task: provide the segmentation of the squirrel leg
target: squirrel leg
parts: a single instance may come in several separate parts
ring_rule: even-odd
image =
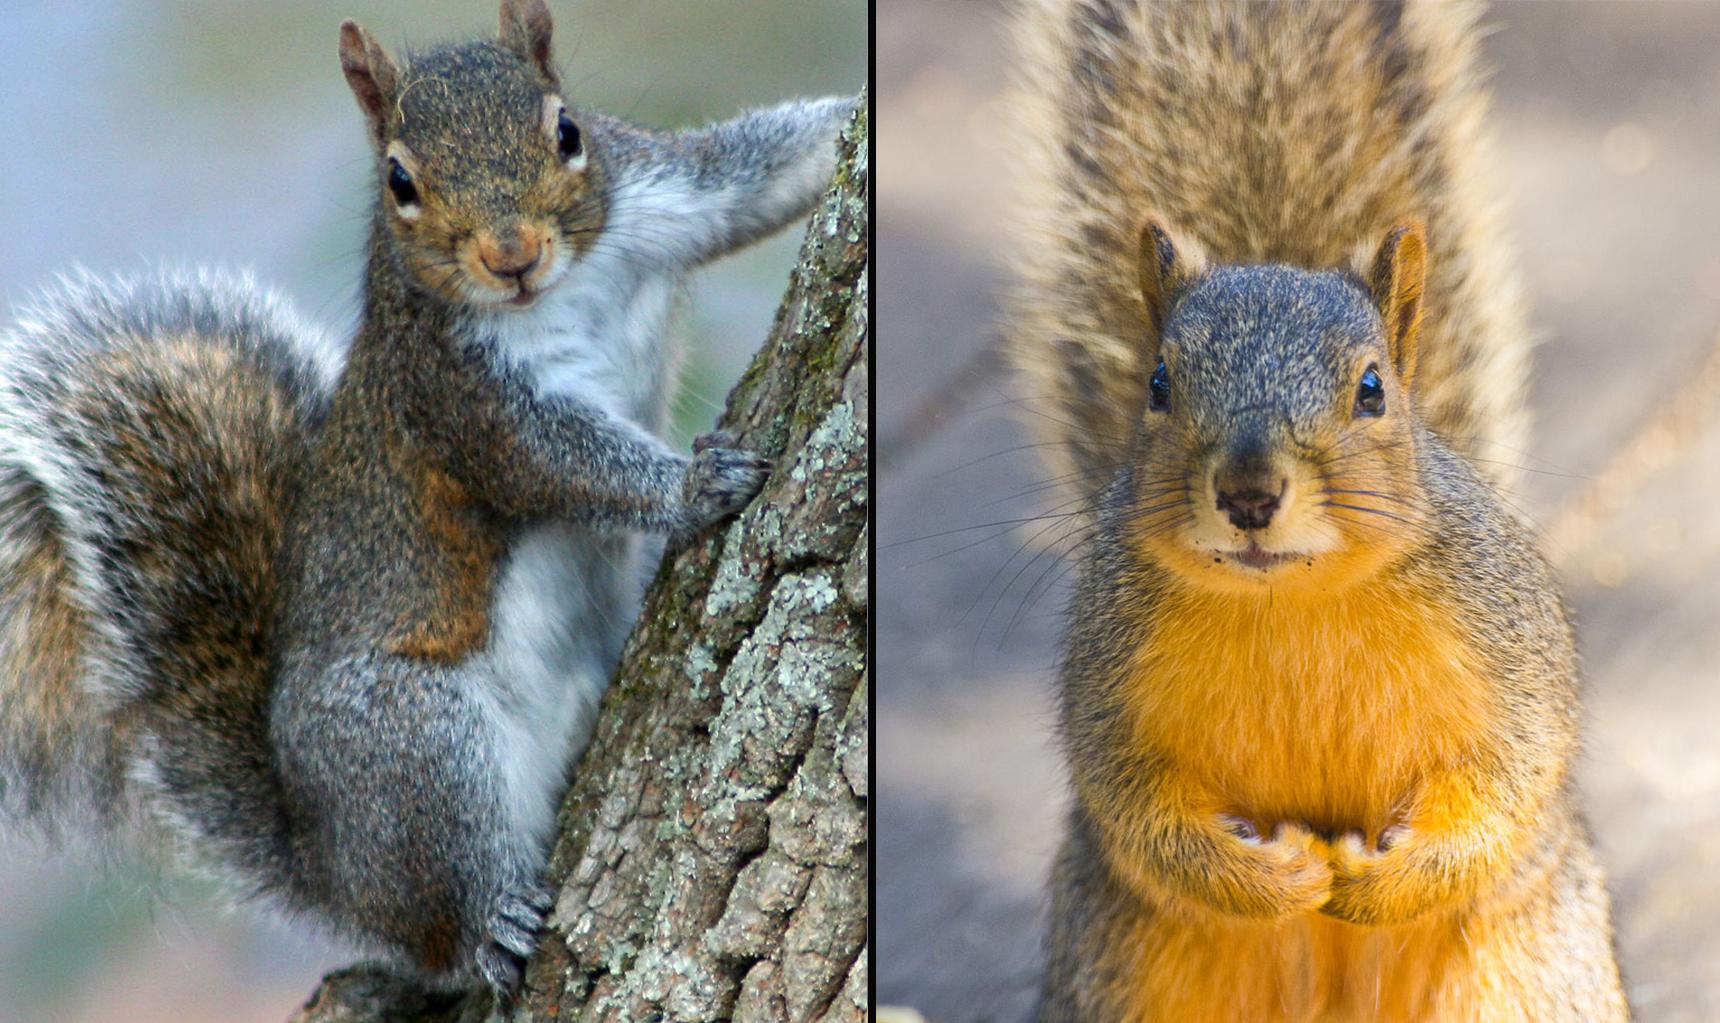
[[[487,406],[475,406],[470,420],[446,435],[447,447],[458,455],[457,475],[494,509],[527,521],[551,517],[595,528],[647,530],[682,539],[739,510],[761,489],[769,474],[769,461],[754,452],[722,446],[727,438],[718,434],[700,444],[692,460],[680,455],[638,424],[573,395],[539,396],[517,386]]]
[[[775,232],[807,213],[829,185],[836,163],[838,134],[855,109],[856,97],[832,97],[815,100],[798,100],[747,112],[731,120],[669,136],[641,136],[641,141],[665,149],[655,158],[618,166],[611,217],[610,243],[635,249],[629,262],[674,271],[685,270],[738,249]]]
[[[1278,918],[1320,908],[1329,898],[1332,878],[1321,844],[1306,827],[1283,823],[1263,837],[1239,819],[1221,813],[1213,802],[1169,772],[1133,774],[1135,779],[1125,792],[1079,789],[1097,829],[1107,861],[1120,878],[1150,898],[1172,892],[1227,913],[1258,918]]]
[[[341,679],[284,680],[273,729],[288,806],[296,808],[297,894],[358,935],[383,943],[438,983],[462,984],[480,978],[507,996],[514,992],[552,904],[541,879],[550,824],[566,765],[545,761],[537,774],[513,767],[496,707],[485,697],[490,679],[470,676],[488,669],[480,664],[449,666],[375,655],[336,663]]]

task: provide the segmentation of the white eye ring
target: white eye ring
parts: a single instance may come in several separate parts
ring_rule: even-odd
[[[418,177],[416,161],[403,143],[397,140],[389,145],[386,153],[389,178],[385,183],[389,187],[395,212],[404,220],[416,220],[422,209],[422,195],[417,184]],[[404,199],[394,180],[396,172],[404,173],[403,185],[410,197]]]
[[[588,163],[588,147],[585,145],[582,132],[569,116],[563,110],[558,113],[557,124],[557,142],[559,147],[561,143],[561,130],[563,122],[570,127],[574,134],[575,152],[564,160],[564,165],[571,171],[582,171]]]
[[[543,117],[543,129],[551,144],[559,153],[562,145],[561,126],[564,116],[574,132],[575,151],[563,160],[564,166],[575,172],[583,170],[588,162],[588,148],[584,142],[582,131],[567,113],[565,105],[559,96],[552,94],[545,97]]]

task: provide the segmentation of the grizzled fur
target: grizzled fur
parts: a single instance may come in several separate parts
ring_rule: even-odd
[[[1530,537],[1468,464],[1419,424],[1412,431],[1412,467],[1406,488],[1420,514],[1404,559],[1390,571],[1392,587],[1448,604],[1496,685],[1497,714],[1469,755],[1486,777],[1489,816],[1463,841],[1430,856],[1421,869],[1437,879],[1409,918],[1376,920],[1335,893],[1323,914],[1383,928],[1346,931],[1352,947],[1323,943],[1311,926],[1231,903],[1237,923],[1222,923],[1188,894],[1223,883],[1222,854],[1199,829],[1177,820],[1180,810],[1143,804],[1143,794],[1180,767],[1152,756],[1128,724],[1137,680],[1118,669],[1155,643],[1153,609],[1178,600],[1188,583],[1143,552],[1136,537],[1137,472],[1124,470],[1103,493],[1099,533],[1087,548],[1063,646],[1060,732],[1078,795],[1053,875],[1048,971],[1037,1016],[1042,1023],[1153,1019],[1138,995],[1143,971],[1176,969],[1187,993],[1227,987],[1188,1018],[1219,1020],[1369,1018],[1585,1021],[1626,1018],[1613,951],[1607,893],[1571,788],[1568,768],[1579,739],[1577,666],[1571,629],[1547,567]],[[1298,771],[1319,772],[1332,751],[1295,732],[1263,737],[1233,726],[1213,741],[1257,750],[1262,774],[1285,762]],[[1101,836],[1127,805],[1142,874],[1159,879],[1148,889],[1112,864]],[[1387,761],[1386,737],[1367,733],[1372,713],[1324,705],[1313,691],[1301,696],[1312,714],[1353,721],[1354,740]],[[1420,950],[1425,927],[1461,933],[1453,951],[1395,962],[1390,948]],[[1288,978],[1270,1005],[1249,1001],[1261,988],[1234,978],[1255,968]],[[1403,993],[1402,975],[1426,968],[1433,976],[1425,990],[1379,1007],[1375,984]],[[1258,679],[1212,679],[1217,702],[1250,700]],[[1200,390],[1214,374],[1184,388],[1198,401],[1234,396],[1253,386],[1237,375],[1216,395]],[[1370,658],[1393,656],[1382,649],[1358,655],[1359,699],[1379,698],[1367,691]],[[1328,990],[1323,973],[1347,970],[1362,982],[1340,995]],[[1293,416],[1318,405],[1274,399],[1273,406]],[[1317,819],[1316,831],[1334,837],[1350,822]],[[1178,921],[1194,921],[1191,931],[1219,939],[1209,947],[1181,932]],[[1276,361],[1265,345],[1251,345],[1243,360]],[[1318,642],[1344,643],[1342,629],[1332,627]],[[1241,893],[1212,894],[1219,905]]]
[[[1077,797],[1053,876],[1049,966],[1038,1018],[1046,1023],[1165,1018],[1314,1020],[1374,1011],[1381,1018],[1595,1020],[1624,1018],[1604,884],[1570,790],[1569,763],[1578,743],[1577,663],[1567,615],[1533,540],[1471,467],[1401,405],[1358,441],[1347,426],[1358,364],[1390,366],[1367,287],[1346,275],[1276,267],[1212,268],[1177,295],[1157,354],[1170,366],[1170,408],[1137,428],[1133,459],[1097,497],[1098,531],[1087,547],[1063,645],[1060,729]],[[1422,601],[1452,619],[1464,659],[1487,684],[1478,737],[1465,740],[1457,774],[1478,801],[1454,819],[1452,837],[1415,847],[1400,876],[1368,874],[1369,860],[1346,861],[1342,835],[1387,831],[1417,804],[1386,780],[1401,747],[1448,727],[1386,681],[1398,653],[1288,582],[1200,637],[1166,635],[1160,623],[1199,592],[1188,565],[1164,557],[1165,536],[1196,517],[1190,493],[1164,481],[1199,470],[1207,451],[1299,452],[1321,463],[1330,485],[1338,500],[1387,512],[1377,519],[1337,512],[1355,545],[1393,552],[1382,569],[1354,584],[1359,601],[1383,604],[1387,621],[1420,619],[1403,600]],[[1278,692],[1279,679],[1246,674],[1209,678],[1198,693],[1159,691],[1169,673],[1140,674],[1142,654],[1191,647],[1184,659],[1281,642],[1272,623],[1305,607],[1309,646],[1345,650],[1353,679],[1305,676],[1293,665],[1319,659],[1292,642],[1240,658],[1280,664],[1295,690]],[[1240,750],[1248,774],[1219,793],[1228,810],[1264,819],[1245,843],[1196,810],[1205,770],[1142,735],[1137,707],[1173,713],[1192,699],[1213,732],[1180,748]],[[1309,876],[1253,874],[1242,853],[1290,846],[1265,826],[1290,811],[1294,837],[1358,873],[1314,861]],[[1326,778],[1285,807],[1276,778]],[[1259,706],[1283,703],[1276,732],[1255,732]],[[1388,376],[1388,409],[1405,394]],[[1454,691],[1433,696],[1460,706],[1469,698]],[[1163,1001],[1161,984],[1179,992],[1180,1001]]]
[[[429,51],[400,67],[355,23],[342,26],[340,61],[369,127],[378,173],[360,331],[343,357],[242,280],[163,278],[142,285],[87,279],[45,297],[38,312],[0,340],[0,752],[7,804],[25,813],[75,803],[115,821],[131,813],[259,896],[325,921],[440,980],[514,987],[550,903],[539,884],[555,809],[637,605],[637,531],[683,537],[737,511],[763,484],[765,461],[710,437],[688,458],[659,440],[674,375],[666,325],[683,277],[697,265],[781,228],[808,210],[830,175],[847,100],[788,103],[703,130],[665,134],[577,110],[578,146],[561,123],[548,11],[539,0],[504,0],[498,37]],[[410,171],[412,191],[389,181],[396,163]]]
[[[324,411],[339,355],[325,338],[248,280],[201,272],[106,280],[80,273],[29,309],[0,345],[0,674],[0,779],[7,808],[54,824],[56,816],[92,814],[116,824],[134,807],[135,783],[221,791],[221,807],[171,807],[220,850],[215,857],[261,872],[278,866],[280,809],[263,736],[266,646],[279,598],[273,555],[281,540],[291,474]],[[164,744],[151,735],[159,726],[181,739]]]
[[[1579,727],[1577,666],[1567,614],[1533,540],[1466,457],[1495,458],[1491,445],[1520,443],[1525,346],[1515,280],[1474,176],[1483,155],[1472,7],[1453,5],[1133,3],[1122,0],[1031,0],[1020,25],[1032,81],[1025,105],[1035,168],[1013,345],[1041,420],[1091,515],[1060,666],[1061,735],[1074,791],[1069,825],[1053,874],[1047,976],[1037,1017],[1046,1023],[1158,1020],[1622,1020],[1629,1016],[1611,943],[1608,898],[1569,784]]]
[[[1034,410],[1030,425],[1048,441],[1054,473],[1073,480],[1077,497],[1096,492],[1123,458],[1154,364],[1141,358],[1142,342],[1153,334],[1134,283],[1135,231],[1145,213],[1155,211],[1218,264],[1282,263],[1305,268],[1344,268],[1400,217],[1420,217],[1427,223],[1432,273],[1417,399],[1431,428],[1496,482],[1509,484],[1529,427],[1524,392],[1531,343],[1512,251],[1503,236],[1490,171],[1476,5],[1465,3],[1150,3],[1145,0],[1024,0],[1015,28],[1024,76],[1013,138],[1026,148],[1019,202],[1011,208],[1020,230],[1014,258],[1020,283],[1009,317],[1010,351]]]

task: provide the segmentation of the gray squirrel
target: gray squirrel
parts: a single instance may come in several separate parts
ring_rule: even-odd
[[[512,994],[551,904],[541,879],[554,813],[634,614],[639,533],[685,538],[739,510],[767,479],[766,460],[714,434],[684,457],[660,440],[673,373],[665,331],[679,283],[690,270],[805,216],[830,178],[852,98],[789,102],[699,130],[663,134],[565,104],[551,53],[551,17],[542,0],[503,0],[498,37],[424,51],[401,66],[356,22],[340,26],[339,61],[368,125],[377,177],[360,327],[346,354],[248,279],[209,272],[161,273],[130,279],[67,278],[0,335],[0,808],[47,824],[143,832],[230,880],[245,895],[321,921],[444,986],[481,980]]]

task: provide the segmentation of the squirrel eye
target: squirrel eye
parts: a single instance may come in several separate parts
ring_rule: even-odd
[[[1354,415],[1376,417],[1384,414],[1385,408],[1385,396],[1381,379],[1375,365],[1369,365],[1362,375],[1357,391]]]
[[[565,161],[571,160],[581,154],[583,150],[581,131],[565,110],[560,111],[557,122],[557,138],[560,157]]]
[[[419,197],[411,175],[397,159],[390,157],[387,185],[395,200],[400,206],[409,206],[418,202]]]
[[[1168,411],[1170,405],[1171,385],[1167,367],[1161,357],[1150,380],[1150,395],[1149,408],[1154,411]]]

